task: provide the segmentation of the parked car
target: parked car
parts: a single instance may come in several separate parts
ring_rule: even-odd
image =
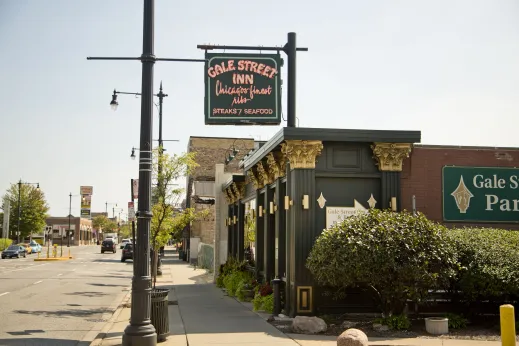
[[[35,241],[31,241],[29,244],[32,250],[32,253],[40,253],[42,248],[40,244],[36,243]]]
[[[123,240],[122,238],[122,241],[120,245],[120,249],[123,249],[127,243],[131,243],[131,239],[124,238]]]
[[[101,247],[101,253],[103,253],[106,251],[116,253],[116,244],[110,239],[106,239],[102,242]]]
[[[1,257],[2,259],[15,257],[18,258],[22,257],[26,257],[27,252],[24,246],[18,245],[10,245],[9,247],[2,252]]]
[[[122,251],[121,258],[121,262],[125,262],[127,258],[128,259],[132,259],[133,261],[133,244],[131,243],[126,243]]]

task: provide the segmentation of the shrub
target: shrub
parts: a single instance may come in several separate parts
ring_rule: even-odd
[[[257,293],[252,301],[253,305],[253,310],[256,311],[264,311],[269,313],[273,313],[274,305],[274,298],[273,294],[268,294],[270,295],[263,296],[259,293]]]
[[[411,323],[407,316],[402,314],[400,315],[394,315],[379,319],[375,320],[374,322],[386,325],[391,329],[394,330],[406,330],[410,328],[411,327]]]
[[[261,296],[265,296],[269,295],[273,293],[273,290],[269,283],[265,283],[259,287],[259,293]]]
[[[453,245],[446,233],[447,229],[443,226],[429,220],[421,213],[414,215],[406,211],[400,213],[372,209],[367,213],[354,215],[326,230],[318,237],[307,260],[307,266],[319,284],[337,288],[338,297],[343,289],[349,287],[367,287],[375,293],[385,317],[403,312],[407,300],[419,302],[427,296],[429,289],[445,287],[449,279],[456,274],[457,263]]]
[[[448,318],[448,325],[449,329],[461,329],[466,327],[468,322],[468,320],[463,317],[463,316],[451,313],[447,313],[445,317]]]
[[[237,271],[225,276],[225,277],[223,281],[228,295],[232,297],[235,296],[238,289],[241,289],[240,284],[240,283],[250,281],[252,278],[250,273],[241,271]]]
[[[0,238],[0,251],[2,251],[8,247],[8,246],[12,244],[12,240],[7,238]]]
[[[455,244],[460,264],[462,269],[457,280],[453,282],[452,290],[461,293],[460,299],[470,303],[489,299],[497,301],[503,301],[506,295],[516,297],[519,293],[519,232],[500,229],[484,228],[463,228],[450,230],[449,234]]]

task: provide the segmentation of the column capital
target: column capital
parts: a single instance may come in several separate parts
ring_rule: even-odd
[[[263,188],[264,185],[263,182],[254,171],[253,168],[250,168],[247,172],[247,176],[249,181],[252,182],[253,185],[256,190]]]
[[[281,146],[281,152],[283,153],[290,163],[290,169],[315,169],[316,158],[320,155],[323,148],[323,145],[321,141],[315,140],[308,141],[306,140],[286,140]]]
[[[273,175],[271,175],[267,168],[267,171],[262,161],[261,161],[256,164],[256,166],[257,176],[260,182],[261,181],[263,185],[264,186],[273,183],[275,179]]]
[[[270,152],[267,156],[267,161],[268,171],[272,177],[273,176],[274,180],[285,176],[286,170],[286,160],[285,156],[282,152],[276,151],[278,152]]]
[[[236,201],[244,197],[245,195],[245,186],[241,183],[239,183],[233,182],[231,186],[230,187],[232,190]]]
[[[408,157],[411,152],[412,148],[412,143],[389,143],[375,142],[371,147],[373,151],[375,161],[380,171],[398,172],[402,171],[403,160]]]

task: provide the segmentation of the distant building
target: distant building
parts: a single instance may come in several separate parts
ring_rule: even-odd
[[[70,229],[72,232],[70,240],[70,245],[91,245],[97,238],[92,226],[92,221],[89,219],[77,217],[70,217]],[[64,245],[69,245],[69,239],[67,233],[69,226],[69,217],[48,217],[46,220],[46,225],[52,227],[50,238],[53,244]]]

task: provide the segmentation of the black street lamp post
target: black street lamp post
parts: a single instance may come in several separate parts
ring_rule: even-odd
[[[107,219],[109,217],[108,212],[108,205],[111,205],[117,207],[117,203],[105,202],[105,211]]]
[[[141,57],[88,57],[89,60],[138,60],[142,62],[141,111],[141,116],[139,172],[139,189],[138,220],[137,224],[138,240],[134,249],[133,272],[131,298],[131,314],[130,323],[125,329],[122,342],[126,346],[157,346],[157,336],[155,328],[151,323],[151,280],[149,264],[150,259],[149,246],[150,229],[152,216],[151,205],[152,159],[152,138],[153,120],[152,116],[153,102],[153,78],[154,62],[162,61],[206,62],[206,59],[175,59],[157,58],[154,54],[154,0],[144,0],[143,23],[143,51]]]
[[[39,188],[40,190],[39,183],[34,183],[24,182],[20,179],[18,183],[18,208],[17,212],[18,216],[17,225],[17,243],[20,243],[21,229],[20,231],[21,211],[21,186],[24,185],[37,185],[36,189],[39,190]],[[32,234],[30,234],[31,239],[32,241]]]

